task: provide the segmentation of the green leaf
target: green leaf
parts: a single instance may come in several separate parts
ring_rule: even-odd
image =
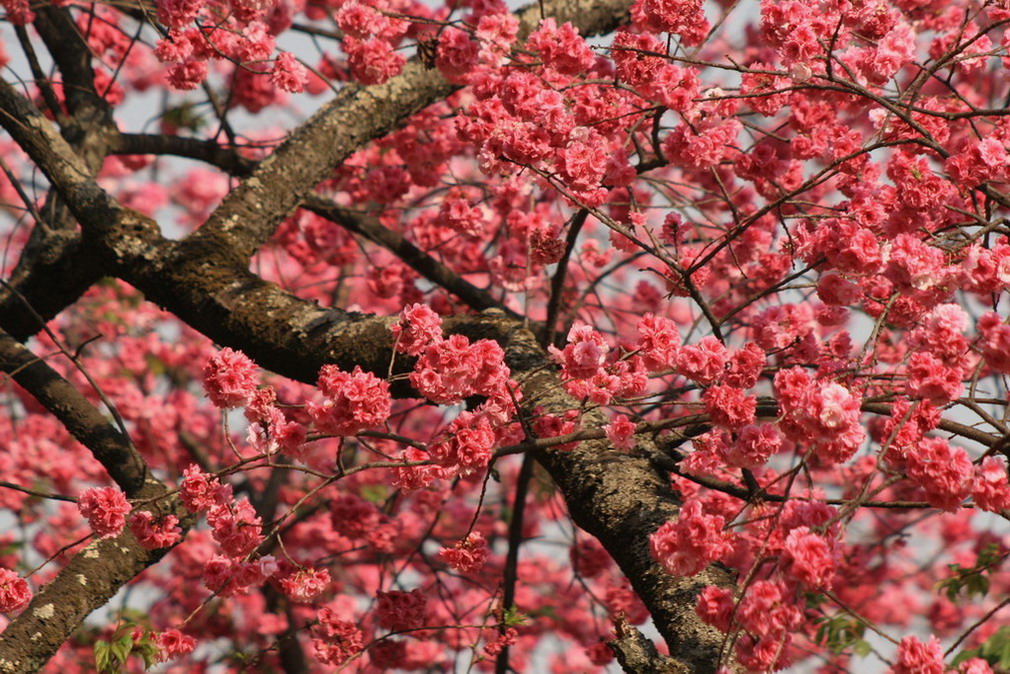
[[[148,642],[137,649],[145,664],[145,669],[149,668],[158,662],[157,655],[158,657],[158,649],[153,643]]]
[[[525,624],[527,617],[521,613],[513,606],[509,608],[504,612],[503,621],[506,627],[516,627]]]
[[[963,593],[969,598],[976,596],[985,596],[990,590],[989,572],[1000,565],[1005,557],[996,546],[988,545],[979,553],[976,565],[971,567],[964,567],[958,564],[949,564],[950,577],[939,581],[936,586],[937,590],[943,591],[949,600],[954,601]]]
[[[865,625],[855,618],[846,614],[838,614],[833,616],[822,619],[816,633],[816,642],[835,653],[841,653],[849,650],[862,656],[862,651],[868,651],[870,645],[862,639],[865,629]]]
[[[124,635],[111,644],[111,652],[120,665],[125,665],[133,646],[132,638],[128,635]]]
[[[96,669],[100,672],[105,672],[109,670],[110,660],[110,643],[101,640],[94,643],[94,649]]]

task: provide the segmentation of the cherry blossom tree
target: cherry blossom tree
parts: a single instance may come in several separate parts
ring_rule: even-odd
[[[0,316],[0,672],[230,671],[623,672],[875,671],[979,674],[1010,669],[1009,315],[1010,238],[1010,4],[1005,0],[715,0],[546,0],[518,9],[498,0],[154,0],[94,4],[65,0],[3,0],[0,183],[3,211]]]

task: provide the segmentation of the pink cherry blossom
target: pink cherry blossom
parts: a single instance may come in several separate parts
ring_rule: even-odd
[[[126,515],[130,512],[131,507],[122,491],[115,488],[91,488],[84,491],[78,501],[78,507],[82,515],[89,519],[89,523],[98,538],[110,538],[120,535],[126,524]]]
[[[244,354],[226,347],[206,362],[203,373],[203,382],[205,391],[215,406],[224,409],[239,407],[249,402],[256,391],[258,380],[255,364]]]
[[[28,605],[32,598],[32,591],[26,580],[13,571],[5,568],[0,568],[0,613],[11,613],[19,611]]]

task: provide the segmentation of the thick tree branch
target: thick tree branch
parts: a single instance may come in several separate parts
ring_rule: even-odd
[[[44,222],[36,222],[30,238],[9,281],[29,305],[5,289],[0,291],[0,314],[3,328],[19,339],[25,339],[42,328],[32,311],[48,320],[81,296],[102,274],[93,251],[86,252],[75,222],[52,189],[45,203],[40,210]],[[100,169],[109,149],[109,140],[118,135],[111,107],[95,88],[91,51],[68,10],[45,4],[38,7],[35,26],[60,71],[69,116],[57,110],[63,136],[91,176]],[[25,30],[21,27],[19,33],[37,79],[42,74]],[[52,91],[46,79],[38,82],[52,107]]]
[[[200,161],[216,167],[235,177],[244,177],[251,174],[259,162],[241,156],[235,148],[225,146],[214,140],[164,134],[147,134],[123,133],[114,137],[110,142],[110,154],[138,154],[171,155]]]
[[[37,333],[43,326],[38,317],[48,321],[76,300],[102,276],[96,253],[85,249],[79,232],[61,227],[49,229],[37,225],[32,235],[32,246],[26,247],[8,282],[17,293],[0,286],[0,327],[18,340],[23,340]]]
[[[43,4],[38,7],[35,26],[61,73],[64,95],[70,118],[64,120],[63,129],[64,137],[76,146],[91,171],[98,172],[107,153],[109,138],[117,133],[111,106],[95,88],[92,62],[93,54],[68,9],[47,4]]]

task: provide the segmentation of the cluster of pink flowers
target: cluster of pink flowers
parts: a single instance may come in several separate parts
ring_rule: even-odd
[[[329,518],[333,530],[351,539],[364,540],[375,549],[388,552],[394,548],[396,540],[401,532],[398,522],[392,519],[380,511],[372,504],[353,494],[342,493],[330,499]]]
[[[155,644],[158,648],[160,661],[167,661],[192,652],[196,646],[196,639],[192,636],[183,633],[177,629],[170,629],[155,635],[154,640]]]
[[[409,377],[412,385],[426,398],[439,404],[454,404],[468,397],[476,395],[508,399],[506,388],[510,373],[504,362],[504,352],[496,342],[484,339],[472,343],[463,335],[453,334],[446,339],[429,344],[424,350]]]
[[[299,459],[308,433],[306,425],[290,418],[277,405],[276,391],[271,387],[265,387],[258,390],[246,407],[245,416],[250,423],[247,436],[252,447],[264,454],[272,454],[279,450]]]
[[[963,448],[951,446],[948,441],[942,438],[924,438],[917,443],[916,449],[906,452],[906,468],[909,479],[922,487],[927,501],[936,507],[951,511],[956,510],[960,504],[970,493],[973,468],[970,458]]]
[[[439,557],[454,570],[464,574],[473,574],[481,570],[485,565],[489,552],[486,540],[480,532],[474,531],[451,548],[442,547],[439,552]]]
[[[728,350],[715,336],[706,336],[694,344],[686,345],[680,348],[677,354],[676,365],[679,373],[703,386],[711,385],[722,377],[729,358]]]
[[[539,55],[545,64],[565,75],[575,75],[588,70],[593,65],[594,56],[589,46],[569,21],[559,26],[554,18],[549,17],[542,20],[537,30],[531,33],[527,39],[526,47]]]
[[[962,381],[968,368],[973,364],[967,340],[962,333],[968,325],[968,318],[963,309],[953,304],[943,304],[935,307],[925,316],[921,324],[909,334],[909,342],[913,349],[908,360],[907,370],[909,394],[929,401],[935,405],[941,405],[955,399],[963,389]]]
[[[811,590],[830,589],[832,579],[836,564],[836,555],[833,539],[811,532],[809,527],[802,526],[791,530],[785,540],[781,562],[781,568],[784,578],[791,583],[801,583]]]
[[[30,587],[26,580],[13,571],[5,568],[0,568],[0,613],[11,613],[19,611],[29,604],[33,595]]]
[[[438,465],[453,469],[463,476],[482,470],[489,464],[494,454],[494,449],[497,439],[491,420],[487,415],[462,412],[448,426],[445,437],[428,445],[428,451],[431,458]]]
[[[702,620],[724,632],[729,632],[736,626],[744,631],[736,645],[736,654],[740,663],[752,671],[771,671],[783,668],[788,664],[788,646],[791,640],[791,633],[802,623],[803,617],[787,589],[780,583],[768,580],[758,580],[748,587],[742,600],[736,605],[730,590],[708,585],[700,594],[696,611]]]
[[[625,398],[642,392],[646,386],[646,371],[643,359],[636,354],[619,358],[599,332],[584,324],[576,323],[570,332],[568,342],[562,350],[552,345],[548,347],[551,359],[560,365],[566,390],[574,397],[591,401],[597,404],[608,404],[616,398]]]
[[[650,549],[653,557],[669,573],[676,576],[688,576],[698,574],[710,563],[730,554],[733,549],[732,535],[724,530],[725,520],[721,515],[705,514],[701,501],[691,500],[683,505],[676,520],[667,522],[650,536]]]
[[[740,429],[736,435],[735,441],[722,443],[717,446],[721,456],[729,465],[744,468],[755,468],[765,464],[771,457],[779,452],[783,445],[783,437],[777,426],[771,423],[749,424]]]
[[[251,553],[262,540],[262,523],[247,498],[243,497],[239,501],[216,504],[207,511],[207,520],[211,527],[214,538],[226,554],[233,558],[241,558]]]
[[[271,77],[273,84],[282,90],[293,93],[299,93],[304,90],[309,78],[309,72],[305,66],[297,60],[294,55],[285,51],[278,54]]]
[[[112,487],[104,488],[90,488],[84,491],[78,500],[78,507],[82,515],[87,518],[96,536],[100,538],[111,538],[119,535],[126,525],[126,515],[130,512],[131,507],[122,491]]]
[[[487,643],[484,647],[483,652],[489,657],[493,658],[498,656],[506,647],[514,645],[517,641],[518,631],[514,628],[508,628],[495,639]]]
[[[897,660],[890,670],[890,674],[942,674],[946,670],[943,649],[938,639],[934,636],[929,637],[928,641],[924,642],[915,636],[911,635],[902,638],[897,651]]]
[[[181,530],[178,525],[180,520],[174,515],[170,514],[154,515],[150,511],[142,510],[134,513],[129,521],[129,527],[139,544],[146,549],[153,550],[171,547],[181,540]]]
[[[753,423],[755,419],[757,400],[755,396],[746,394],[743,389],[726,385],[715,385],[708,388],[702,396],[705,409],[713,424],[731,429],[740,429]]]
[[[976,505],[983,510],[997,513],[1010,508],[1010,481],[1008,481],[1008,471],[1006,462],[1002,459],[994,456],[987,456],[975,469],[975,473],[971,488],[971,494]]]
[[[206,362],[203,374],[203,385],[208,397],[215,406],[222,409],[230,409],[243,406],[251,400],[256,391],[258,383],[257,369],[255,365],[244,353],[225,347]]]
[[[246,561],[223,555],[213,555],[204,565],[202,575],[204,585],[219,596],[226,597],[245,595],[252,589],[260,586],[279,572],[279,565],[273,556],[265,555],[253,560]]]
[[[1006,324],[1000,316],[994,312],[987,312],[980,317],[977,324],[979,335],[979,346],[986,364],[994,370],[1001,373],[1010,374],[1010,325]]]
[[[645,365],[650,372],[660,372],[673,369],[676,365],[678,352],[681,344],[681,337],[676,322],[668,318],[656,316],[650,312],[645,314],[638,324],[639,341],[637,347]]]
[[[420,356],[429,345],[442,341],[441,319],[428,305],[414,304],[404,308],[401,312],[399,320],[390,327],[396,340],[396,348],[401,352],[413,356]]]
[[[353,623],[339,618],[337,612],[325,605],[318,613],[318,623],[312,627],[313,645],[316,657],[322,663],[337,666],[341,665],[351,657],[361,652],[364,646],[362,633]]]
[[[540,405],[534,410],[535,416],[533,423],[533,428],[539,438],[553,438],[570,434],[578,430],[580,413],[576,410],[568,410],[561,416],[546,413]],[[557,450],[566,451],[574,448],[579,443],[573,442],[556,445]]]
[[[576,322],[569,333],[567,344],[562,351],[552,345],[548,347],[553,360],[561,366],[563,376],[570,379],[589,379],[598,373],[606,361],[610,348],[601,334],[588,325]]]
[[[294,602],[301,603],[311,603],[327,590],[331,581],[329,572],[324,568],[304,568],[290,574],[280,580],[280,585],[285,595]]]
[[[775,390],[785,419],[779,424],[786,437],[798,442],[809,443],[816,447],[818,459],[829,465],[849,460],[865,439],[865,431],[860,423],[860,398],[854,395],[850,390],[835,382],[816,382],[802,368],[794,367],[779,372],[775,377]]]
[[[363,430],[379,427],[388,419],[391,409],[391,399],[388,382],[356,366],[351,373],[344,372],[334,365],[324,365],[320,371],[317,385],[323,396],[322,402],[310,402],[305,406],[316,428],[321,432],[336,435],[353,435]]]
[[[1010,157],[1003,143],[997,138],[989,137],[969,144],[959,153],[950,157],[944,167],[947,174],[958,184],[971,188],[990,181],[1005,182],[1010,171]]]
[[[179,490],[180,498],[185,506],[194,513],[205,512],[213,539],[224,554],[214,555],[203,570],[204,583],[207,587],[223,596],[234,596],[244,594],[277,574],[278,568],[275,559],[269,555],[254,559],[248,559],[262,541],[262,523],[248,499],[244,497],[236,501],[231,486],[220,482],[217,478],[202,472],[195,465],[185,469]],[[326,574],[317,584],[325,585],[329,578]],[[309,579],[304,579],[306,588],[313,585]]]
[[[427,599],[421,589],[414,589],[408,592],[394,590],[387,592],[378,591],[377,595],[376,612],[379,624],[383,627],[393,631],[412,630],[423,626],[428,618]]]
[[[197,513],[209,510],[213,507],[230,503],[234,497],[231,485],[223,484],[215,477],[203,472],[194,464],[183,470],[183,478],[180,484],[179,494],[183,503],[190,511]]]
[[[439,39],[435,62],[440,72],[449,80],[453,82],[464,83],[467,79],[467,75],[478,65],[479,49],[479,44],[475,41],[463,30],[452,27],[443,32]]]
[[[629,450],[634,447],[634,434],[637,426],[624,415],[617,414],[611,422],[603,427],[607,438],[615,448]]]

